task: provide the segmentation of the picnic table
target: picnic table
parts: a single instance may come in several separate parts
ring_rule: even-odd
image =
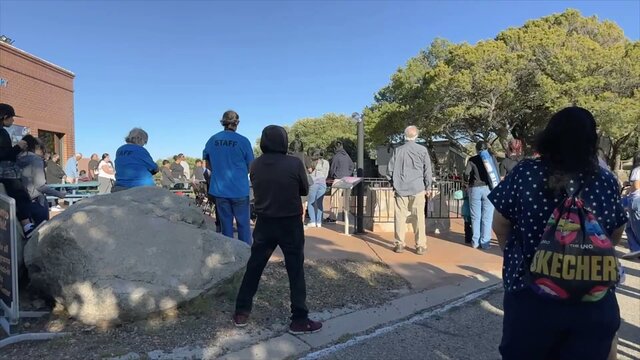
[[[98,190],[98,181],[90,181],[88,182],[81,182],[73,184],[69,183],[59,184],[48,184],[48,186],[54,189],[61,191],[66,191],[67,193],[66,197],[62,200],[70,204],[71,205],[80,200],[96,195]],[[47,196],[47,200],[51,205],[57,198],[53,196]]]

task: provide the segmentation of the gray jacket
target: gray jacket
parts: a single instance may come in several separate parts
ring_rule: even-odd
[[[46,185],[46,178],[43,158],[33,153],[30,152],[19,155],[16,161],[16,165],[22,170],[22,182],[28,193],[31,199],[35,199],[43,195],[49,195],[61,198],[65,197],[66,194],[51,188]]]
[[[430,157],[426,147],[418,144],[414,141],[408,141],[403,145],[395,149],[388,164],[388,179],[392,181],[393,186],[396,193],[401,196],[411,196],[431,188],[432,178],[432,170]]]

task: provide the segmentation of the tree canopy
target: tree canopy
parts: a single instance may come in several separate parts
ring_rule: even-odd
[[[437,137],[474,142],[479,140],[498,141],[504,148],[509,138],[519,138],[529,143],[554,112],[566,106],[577,105],[589,109],[595,116],[602,134],[611,139],[613,158],[629,146],[637,146],[637,140],[640,135],[640,42],[629,41],[617,24],[607,21],[600,21],[595,17],[583,17],[577,10],[568,10],[563,13],[529,21],[520,27],[504,30],[491,40],[481,41],[473,45],[465,43],[455,44],[443,39],[437,39],[393,74],[390,82],[375,95],[374,103],[365,109],[367,139],[370,144],[381,143],[400,133],[405,126],[412,124],[419,126],[423,137]]]

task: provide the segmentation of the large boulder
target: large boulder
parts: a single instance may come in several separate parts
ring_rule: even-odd
[[[235,274],[245,266],[251,249],[243,242],[225,237],[214,232],[200,210],[188,199],[159,188],[142,187],[107,195],[96,196],[77,203],[39,228],[26,245],[24,256],[33,288],[51,297],[66,308],[70,315],[87,324],[107,324],[143,318],[152,313],[172,308],[199,295]]]

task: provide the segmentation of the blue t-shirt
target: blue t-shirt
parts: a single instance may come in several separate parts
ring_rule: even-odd
[[[232,131],[223,131],[212,136],[206,144],[203,153],[203,158],[209,161],[212,171],[209,193],[215,197],[230,198],[241,198],[249,196],[249,184],[248,175],[250,165],[254,158],[251,144],[247,138]]]
[[[505,291],[512,292],[527,287],[524,277],[537,247],[543,235],[546,223],[553,211],[566,197],[565,191],[556,196],[547,186],[548,170],[541,160],[524,160],[490,193],[489,199],[494,205],[496,210],[512,223],[510,235],[506,243],[503,256],[503,279]],[[614,176],[606,170],[600,169],[597,175],[580,176],[577,184],[582,190],[581,197],[585,201],[585,205],[596,217],[605,230],[609,234],[626,223],[627,217],[621,204],[619,184]]]
[[[115,185],[125,187],[155,186],[154,182],[152,172],[157,172],[158,167],[151,157],[148,151],[142,146],[134,144],[126,144],[117,149],[115,162],[116,180]]]
[[[79,176],[78,169],[78,163],[75,157],[75,155],[67,160],[67,163],[65,167],[65,172],[66,176],[72,178],[76,178]]]

